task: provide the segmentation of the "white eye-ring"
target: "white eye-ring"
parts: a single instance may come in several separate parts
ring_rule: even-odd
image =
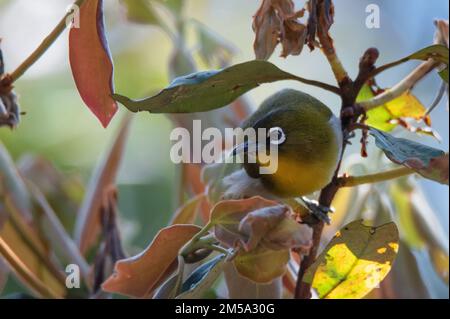
[[[279,145],[285,142],[286,138],[286,137],[283,131],[280,127],[273,127],[271,128],[270,128],[268,133],[267,136],[268,137],[271,144],[275,145]]]

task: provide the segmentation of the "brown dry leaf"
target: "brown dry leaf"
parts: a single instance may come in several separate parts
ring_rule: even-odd
[[[141,253],[133,257],[118,261],[115,266],[115,271],[102,285],[103,290],[139,298],[149,297],[162,281],[170,275],[167,271],[175,261],[179,251],[201,228],[193,225],[174,225],[163,229],[158,233],[151,244]]]
[[[288,20],[283,23],[282,37],[281,41],[283,49],[282,50],[281,57],[286,57],[289,55],[299,55],[302,51],[307,34],[305,25],[298,22],[294,20]]]
[[[265,60],[269,59],[279,42],[279,38],[281,21],[271,4],[271,0],[264,0],[261,6],[256,13],[254,17],[253,24],[253,29],[255,33],[254,50],[257,59]]]
[[[307,42],[310,50],[314,50],[316,43],[316,36],[325,37],[330,44],[332,44],[332,38],[327,34],[334,21],[334,6],[331,0],[312,0],[308,2],[307,9],[308,7],[309,15],[307,26]]]
[[[298,18],[303,17],[304,9],[296,12],[293,0],[264,0],[254,16],[253,27],[255,34],[254,48],[256,59],[266,60],[270,58],[276,46],[280,43],[282,44],[282,50],[281,57],[286,57],[289,55],[300,55],[306,38],[307,32],[306,25],[299,22]]]

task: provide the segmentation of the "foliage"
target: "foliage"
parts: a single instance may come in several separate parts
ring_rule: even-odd
[[[82,100],[106,128],[118,110],[117,101],[133,112],[165,113],[176,125],[191,129],[190,120],[200,118],[217,127],[235,126],[249,114],[249,108],[242,95],[264,83],[291,80],[318,87],[338,95],[342,102],[340,117],[343,133],[343,160],[347,159],[346,148],[357,132],[361,133],[361,155],[367,156],[368,134],[373,135],[377,149],[393,163],[385,164],[379,155],[370,164],[360,161],[344,169],[342,158],[330,184],[320,191],[317,204],[294,198],[266,198],[259,196],[234,200],[222,199],[225,177],[240,169],[239,165],[221,163],[210,165],[182,164],[177,209],[167,227],[160,229],[146,249],[130,258],[124,251],[120,233],[116,178],[125,150],[132,118],[130,113],[123,117],[111,145],[94,171],[86,187],[62,173],[44,158],[31,158],[26,165],[14,161],[6,148],[0,145],[0,291],[7,276],[14,275],[37,298],[91,297],[104,298],[116,294],[139,298],[203,298],[223,277],[231,297],[282,297],[309,298],[314,291],[319,298],[365,298],[378,293],[380,297],[403,297],[398,281],[410,281],[422,298],[427,293],[412,252],[418,248],[427,252],[437,274],[448,285],[448,244],[440,226],[416,182],[401,176],[414,174],[448,186],[448,153],[396,135],[400,126],[412,132],[438,136],[431,128],[431,108],[427,109],[411,91],[414,85],[432,70],[437,69],[445,87],[448,83],[448,23],[438,22],[437,43],[381,67],[375,66],[379,53],[375,48],[368,49],[361,58],[357,78],[351,79],[338,57],[329,31],[334,22],[334,6],[331,0],[312,0],[299,11],[291,0],[263,0],[253,19],[255,60],[230,65],[235,48],[206,26],[185,17],[184,0],[122,0],[128,20],[158,28],[172,41],[173,49],[169,64],[171,83],[155,95],[136,101],[113,91],[114,62],[107,43],[102,0],[78,0],[82,29],[72,28],[69,34],[69,59],[76,87]],[[337,82],[336,86],[305,78],[283,71],[268,60],[279,43],[282,47],[281,57],[301,55],[305,43],[312,50],[319,46],[328,60]],[[19,106],[12,85],[32,64],[36,62],[64,29],[66,16],[46,40],[13,74],[4,73],[3,57],[0,53],[0,126],[14,127],[19,124]],[[398,84],[389,89],[380,89],[374,80],[379,73],[411,60],[421,60],[422,64]],[[79,265],[83,286],[76,293],[66,287],[63,264]],[[313,204],[322,209],[332,205],[337,209],[329,228],[310,211]],[[197,57],[188,47],[188,27],[196,34]],[[426,127],[411,125],[411,121],[425,123]],[[211,71],[198,71],[200,65],[207,67]],[[370,226],[363,223],[362,218],[372,220]],[[383,171],[382,166],[395,167],[390,171]],[[328,244],[319,255],[320,244]]]

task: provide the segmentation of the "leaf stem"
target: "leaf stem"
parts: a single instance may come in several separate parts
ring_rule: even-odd
[[[402,167],[394,169],[383,172],[360,176],[345,176],[338,178],[337,182],[340,187],[352,187],[367,184],[382,182],[401,177],[409,175],[415,173],[415,171],[407,167]]]
[[[50,33],[41,43],[31,54],[28,58],[19,65],[10,75],[9,81],[12,83],[16,81],[19,78],[37,61],[47,50],[50,47],[66,28],[66,20],[72,13],[68,11],[56,26]],[[86,0],[76,0],[73,5],[80,7]]]

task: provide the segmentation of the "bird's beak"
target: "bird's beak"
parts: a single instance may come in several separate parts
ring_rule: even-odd
[[[257,151],[257,144],[256,142],[248,141],[250,142],[245,142],[238,145],[233,149],[231,155],[234,157],[243,154],[255,154]]]

